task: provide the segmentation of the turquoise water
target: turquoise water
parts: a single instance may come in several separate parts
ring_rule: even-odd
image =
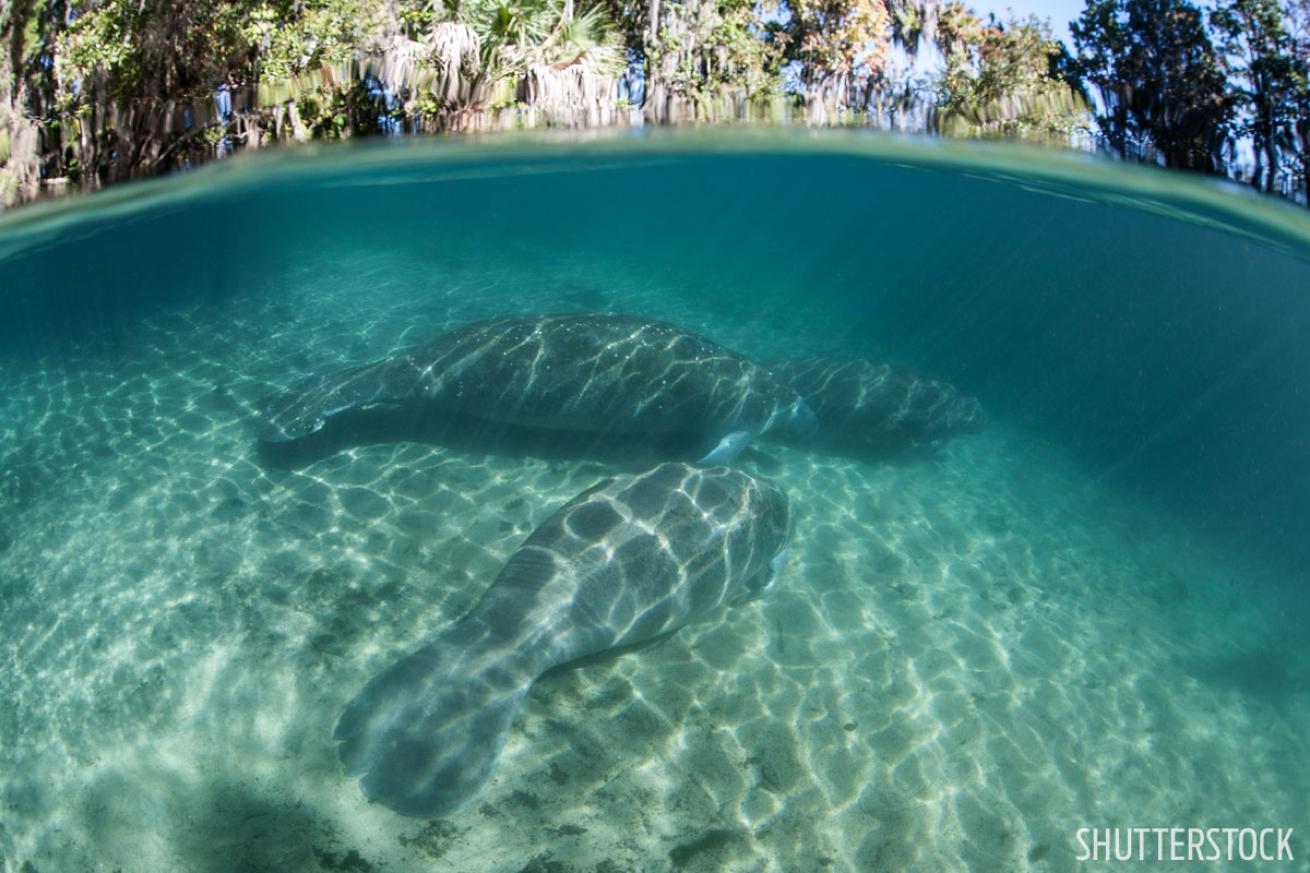
[[[0,222],[0,863],[2,870],[428,870],[549,871],[1078,870],[1078,827],[1297,827],[1290,870],[1309,870],[1310,654],[1305,647],[1310,559],[1310,222],[1299,212],[1194,180],[1066,156],[869,138],[741,135],[448,143],[265,156]],[[627,312],[673,321],[750,356],[854,355],[911,367],[980,398],[989,427],[930,450],[871,457],[758,440],[739,466],[787,491],[797,521],[790,562],[770,595],[689,626],[655,645],[547,676],[527,696],[488,792],[468,810],[428,823],[369,804],[339,764],[331,727],[368,677],[467,611],[534,526],[622,463],[422,442],[361,443],[290,467],[262,459],[250,434],[257,400],[305,375],[375,359],[475,319],[516,313]]]

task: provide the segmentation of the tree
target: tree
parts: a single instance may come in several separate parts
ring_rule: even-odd
[[[61,114],[69,121],[68,137],[78,156],[77,167],[91,181],[112,182],[167,169],[184,155],[188,145],[200,145],[198,115],[207,116],[218,84],[243,76],[252,50],[248,23],[259,7],[252,1],[205,0],[177,3],[166,0],[71,0],[68,27],[61,33],[56,71],[62,86]]]
[[[1091,87],[1099,94],[1097,123],[1106,143],[1120,154],[1160,161],[1168,166],[1213,171],[1248,141],[1256,151],[1253,185],[1298,190],[1310,171],[1310,0],[1219,0],[1207,20],[1189,0],[1091,0],[1073,29],[1078,56],[1071,59],[1040,20],[985,21],[961,0],[140,0],[0,0],[0,206],[28,199],[69,179],[86,187],[151,174],[281,139],[339,138],[382,131],[431,131],[530,125],[601,125],[623,120],[620,75],[644,81],[644,117],[652,123],[779,118],[788,83],[810,123],[867,123],[960,136],[1006,136],[1067,144],[1081,129]],[[941,54],[940,75],[923,69],[924,50]]]
[[[1294,64],[1291,89],[1294,112],[1292,149],[1299,164],[1300,188],[1310,208],[1310,0],[1289,0],[1284,8],[1289,36],[1289,50]]]
[[[58,91],[55,75],[56,38],[67,11],[62,0],[13,0],[0,3],[0,208],[33,198],[39,190],[43,175],[59,175],[60,127],[57,109]]]
[[[1232,132],[1239,136],[1250,136],[1255,162],[1252,183],[1258,190],[1274,191],[1280,168],[1280,149],[1293,147],[1296,112],[1297,60],[1292,51],[1292,39],[1286,28],[1282,10],[1276,0],[1223,0],[1210,16],[1219,38],[1235,106],[1242,114]]]
[[[1066,145],[1090,110],[1080,85],[1067,74],[1068,58],[1063,46],[1051,36],[1049,25],[1034,17],[1013,20],[1007,25],[981,22],[972,12],[948,7],[944,10],[938,30],[945,52],[945,69],[939,83],[936,124],[941,131],[955,135],[1008,137]]]
[[[1217,173],[1222,168],[1221,155],[1231,111],[1224,75],[1206,31],[1200,10],[1184,0],[1089,0],[1079,20],[1070,24],[1076,49],[1076,67],[1083,80],[1097,88],[1107,110],[1097,120],[1110,146],[1121,155],[1143,157],[1158,155],[1166,166]]]
[[[891,41],[891,19],[883,0],[788,0],[787,57],[800,63],[800,79],[804,93],[807,119],[813,122],[825,123],[833,112],[848,108],[851,94],[863,92],[862,81],[881,72]]]
[[[550,122],[558,124],[605,123],[599,114],[613,109],[615,79],[623,69],[625,57],[619,32],[611,25],[604,6],[579,4],[571,0],[441,0],[403,9],[403,30],[376,41],[369,49],[370,69],[392,93],[404,95],[403,115],[417,118],[425,130],[460,130],[478,126],[502,110],[521,104]]]
[[[903,49],[911,60],[916,58],[922,46],[937,44],[939,34],[937,25],[940,9],[939,0],[885,0],[890,19],[892,44]],[[953,6],[962,4],[947,4]]]
[[[640,80],[644,89],[643,114],[647,122],[660,124],[693,121],[719,121],[753,117],[768,113],[780,95],[778,65],[783,45],[770,36],[780,32],[777,21],[766,21],[774,0],[610,0],[611,15],[625,36],[635,78]]]

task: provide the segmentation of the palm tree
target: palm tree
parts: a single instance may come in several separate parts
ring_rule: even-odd
[[[393,92],[408,94],[408,106],[438,128],[458,130],[488,124],[488,113],[517,104],[542,115],[548,123],[573,124],[614,108],[614,80],[623,68],[623,50],[601,7],[576,9],[574,0],[448,0],[431,4],[431,23],[418,39],[396,35],[376,66]]]

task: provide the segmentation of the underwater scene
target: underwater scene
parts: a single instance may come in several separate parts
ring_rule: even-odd
[[[1290,828],[1290,856],[1267,864],[1227,854],[1196,869],[1310,871],[1310,592],[1310,217],[1232,187],[1074,155],[859,135],[693,132],[571,139],[513,137],[276,152],[3,217],[0,234],[0,871],[491,871],[507,873],[645,873],[649,871],[1065,871],[1132,868],[1083,857],[1087,828]]]

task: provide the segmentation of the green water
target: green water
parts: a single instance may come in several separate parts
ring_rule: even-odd
[[[1307,570],[1310,566],[1310,222],[1298,211],[1187,178],[1048,153],[861,137],[742,134],[452,142],[269,155],[0,221],[0,866],[2,870],[666,871],[1078,870],[1078,827],[1297,827],[1290,870],[1307,870],[1310,705]],[[250,433],[255,402],[303,375],[374,359],[479,317],[574,310],[628,312],[673,321],[753,357],[855,355],[912,367],[980,398],[988,430],[902,457],[858,457],[759,440],[739,465],[787,490],[797,521],[790,565],[769,596],[686,628],[654,646],[545,677],[529,694],[488,792],[469,809],[433,823],[406,819],[368,802],[338,764],[331,726],[367,677],[468,610],[518,544],[559,505],[612,471],[613,463],[409,442],[357,445],[290,469],[262,462]]]

